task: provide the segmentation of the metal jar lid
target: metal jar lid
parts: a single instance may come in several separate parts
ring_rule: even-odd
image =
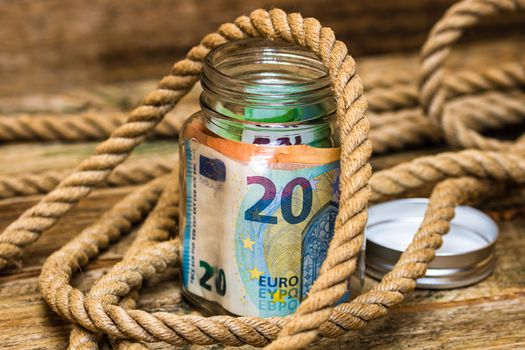
[[[492,272],[495,264],[494,249],[495,242],[498,236],[498,228],[496,224],[490,217],[478,210],[467,206],[458,206],[452,221],[449,233],[444,236],[443,245],[436,253],[436,257],[429,265],[426,276],[417,280],[417,287],[429,289],[445,289],[463,287],[479,282],[489,276]],[[428,203],[428,199],[415,198],[389,201],[370,207],[368,213],[368,222],[365,230],[366,240],[366,272],[369,276],[378,279],[391,270],[404,250],[408,246],[423,220]]]

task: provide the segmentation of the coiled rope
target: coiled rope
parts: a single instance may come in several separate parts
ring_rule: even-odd
[[[248,344],[275,349],[301,349],[319,337],[335,337],[351,329],[361,329],[371,320],[384,316],[389,308],[402,302],[404,295],[415,288],[416,279],[424,275],[428,264],[441,244],[441,236],[447,232],[456,206],[465,203],[474,203],[487,196],[501,195],[505,184],[523,184],[525,180],[525,158],[518,148],[496,146],[497,151],[471,150],[425,157],[371,175],[369,163],[371,147],[367,137],[370,122],[364,117],[366,107],[362,84],[344,44],[336,40],[333,31],[320,25],[318,21],[275,9],[270,11],[258,10],[221,26],[217,33],[210,34],[188,53],[187,58],[175,64],[170,75],[162,79],[157,89],[146,97],[143,104],[132,112],[127,122],[113,131],[109,139],[98,146],[95,155],[83,162],[52,191],[0,234],[0,268],[6,268],[20,257],[23,247],[34,241],[96,186],[106,180],[114,168],[125,160],[129,154],[161,120],[198,79],[202,60],[211,49],[228,41],[254,36],[287,41],[306,46],[318,55],[329,71],[337,101],[338,124],[341,129],[341,206],[333,239],[319,277],[293,317],[279,318],[178,316],[170,313],[148,313],[134,309],[137,291],[145,280],[178,262],[178,241],[167,239],[175,226],[176,190],[166,184],[175,182],[172,177],[156,179],[125,198],[98,221],[49,258],[44,265],[40,279],[40,290],[53,311],[83,328],[75,327],[71,336],[70,348],[96,348],[97,335],[104,333],[113,338],[115,346],[121,348],[142,346],[121,339],[127,339],[146,343],[161,341],[176,345],[220,343],[237,346]],[[398,195],[430,183],[436,183],[425,218],[414,239],[392,271],[370,291],[348,303],[332,306],[346,291],[346,281],[355,269],[356,257],[362,245],[367,203],[370,197],[375,201]],[[436,26],[423,50],[423,71],[421,89],[421,102],[432,123],[440,130],[444,128],[447,111],[444,106],[448,95],[443,86],[443,61],[463,29],[490,15],[525,8],[525,1],[465,0],[452,8]],[[153,209],[137,242],[123,260],[104,278],[98,282],[87,296],[69,284],[72,274],[146,216]],[[452,132],[444,131],[447,141],[464,148],[466,141],[460,137],[461,129],[454,128]],[[491,125],[473,126],[475,118],[466,114],[463,125],[468,132],[475,132]],[[477,147],[486,148],[488,143],[476,142]],[[503,121],[513,123],[519,120],[511,118]],[[521,98],[518,93],[511,98]]]

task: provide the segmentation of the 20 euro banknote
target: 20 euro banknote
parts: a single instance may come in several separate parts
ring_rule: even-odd
[[[186,211],[183,218],[183,264],[182,269],[184,287],[193,294],[217,303],[233,314],[266,317],[287,315],[294,312],[318,275],[333,233],[338,204],[339,161],[329,157],[319,157],[316,165],[312,157],[301,158],[308,155],[300,152],[295,157],[298,162],[289,162],[291,158],[281,157],[287,162],[280,162],[273,153],[280,148],[251,148],[240,143],[231,143],[226,146],[239,147],[248,147],[242,154],[248,153],[250,157],[236,157],[215,144],[194,138],[186,141],[184,147],[186,186]],[[307,152],[317,152],[314,148]]]

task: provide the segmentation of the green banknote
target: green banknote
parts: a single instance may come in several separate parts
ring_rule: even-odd
[[[246,107],[242,115],[235,114],[219,103],[215,107],[218,113],[230,118],[222,118],[212,117],[207,120],[206,125],[210,131],[226,139],[245,143],[277,146],[304,145],[321,148],[327,148],[334,147],[336,142],[332,138],[332,129],[330,123],[326,117],[329,112],[321,106],[313,105],[302,107],[262,108]]]

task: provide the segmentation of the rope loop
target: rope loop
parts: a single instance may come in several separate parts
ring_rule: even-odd
[[[487,122],[480,121],[481,118],[467,118],[467,120],[460,120],[456,117],[452,117],[453,113],[448,113],[445,105],[449,97],[445,81],[445,63],[454,45],[461,37],[466,30],[475,26],[484,19],[497,16],[505,13],[523,11],[525,7],[525,0],[464,0],[454,4],[433,27],[427,39],[420,52],[421,60],[419,99],[424,112],[432,121],[441,128],[448,143],[455,147],[500,150],[512,148],[523,148],[522,144],[513,145],[493,139],[486,138],[479,133]],[[519,80],[525,75],[525,62],[510,70],[492,70],[491,80],[497,85],[502,81],[508,82]],[[509,107],[507,103],[494,113],[488,113],[483,117],[495,118],[501,115]],[[511,122],[522,122],[525,118],[525,114],[514,109],[514,118]]]

